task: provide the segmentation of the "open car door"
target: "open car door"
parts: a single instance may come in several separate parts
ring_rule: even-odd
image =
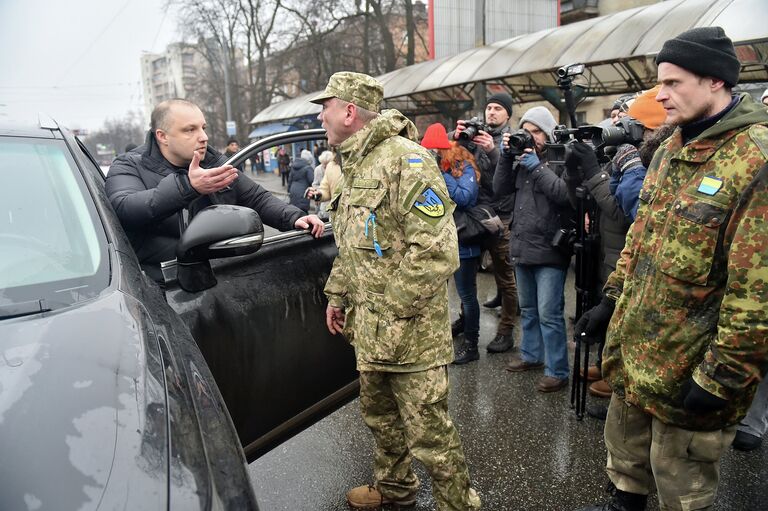
[[[204,356],[226,403],[249,462],[330,413],[357,396],[358,387],[353,348],[340,336],[331,336],[325,325],[325,310],[327,303],[323,289],[337,252],[331,228],[327,223],[325,235],[317,240],[306,232],[295,231],[271,235],[268,229],[258,252],[249,255],[210,260],[216,284],[200,292],[187,292],[179,285],[177,261],[163,263],[167,301],[186,323]],[[325,140],[325,130],[314,129],[271,136],[246,147],[227,162],[236,166],[258,153],[277,146]],[[239,179],[251,179],[248,169]]]

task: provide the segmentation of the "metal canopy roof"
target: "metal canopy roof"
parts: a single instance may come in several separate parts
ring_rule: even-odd
[[[483,83],[491,91],[508,90],[517,102],[540,101],[545,90],[556,87],[556,69],[567,64],[582,63],[588,65],[585,74],[574,83],[586,88],[590,96],[617,94],[649,88],[656,83],[656,67],[653,59],[665,41],[688,29],[703,26],[721,26],[733,41],[742,64],[740,82],[768,81],[768,11],[765,0],[671,0],[520,36],[463,52],[457,55],[412,65],[377,77],[384,85],[385,107],[398,109],[409,116],[443,112],[447,109],[467,110],[472,107],[474,87]],[[308,102],[319,91],[272,105],[255,116],[250,123],[258,124],[320,112],[320,106]]]

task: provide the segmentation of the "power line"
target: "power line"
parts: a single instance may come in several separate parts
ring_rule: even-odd
[[[69,73],[87,54],[104,33],[109,29],[112,24],[122,12],[129,4],[131,0],[127,0],[102,30],[91,42],[75,61],[69,66],[67,66],[64,72],[57,81],[57,86]]]

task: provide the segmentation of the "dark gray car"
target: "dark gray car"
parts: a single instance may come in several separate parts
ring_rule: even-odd
[[[179,260],[165,265],[168,277],[164,291],[141,272],[137,259],[105,195],[103,173],[84,148],[66,129],[47,123],[32,127],[0,127],[0,294],[0,509],[137,509],[186,508],[258,509],[245,469],[246,457],[254,458],[354,398],[357,390],[352,348],[325,330],[323,285],[336,252],[331,233],[318,240],[299,232],[263,239],[258,217],[251,209],[217,205],[192,220],[180,241]],[[285,140],[277,137],[250,147],[239,158]],[[321,130],[291,137],[322,138]]]

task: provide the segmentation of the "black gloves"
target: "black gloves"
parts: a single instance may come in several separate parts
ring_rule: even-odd
[[[681,387],[681,395],[684,396],[683,404],[683,408],[690,411],[698,413],[704,413],[717,411],[727,407],[728,401],[710,393],[701,387],[690,377]]]
[[[566,166],[569,174],[574,179],[578,176],[585,180],[589,179],[601,171],[595,151],[590,146],[582,142],[577,141],[572,144],[570,153],[566,159]]]
[[[605,295],[599,304],[585,312],[579,319],[574,328],[577,339],[588,344],[593,344],[601,342],[605,337],[608,325],[613,313],[615,306],[615,301]]]

